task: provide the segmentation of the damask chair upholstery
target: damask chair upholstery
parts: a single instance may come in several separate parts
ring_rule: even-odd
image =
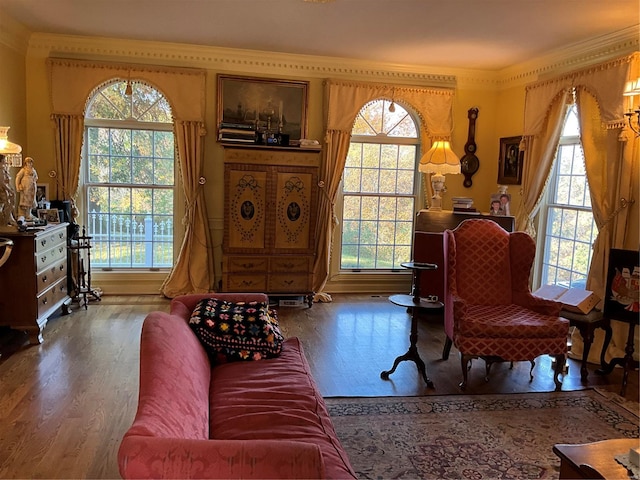
[[[539,355],[548,354],[556,358],[554,380],[558,391],[561,387],[560,374],[563,370],[567,348],[569,321],[559,316],[561,304],[532,295],[529,285],[529,278],[535,254],[535,241],[525,232],[507,232],[496,223],[487,219],[468,219],[459,224],[456,229],[444,231],[445,319],[445,330],[447,337],[442,358],[447,360],[452,343],[460,351],[463,378],[460,388],[466,388],[470,359],[483,358],[486,363],[486,378],[494,361],[531,361],[530,376],[532,380],[535,360]]]

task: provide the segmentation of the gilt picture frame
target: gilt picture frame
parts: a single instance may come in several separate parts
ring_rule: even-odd
[[[505,137],[500,139],[500,151],[498,169],[498,184],[509,185],[520,185],[522,181],[522,173],[524,158],[524,152],[519,149],[522,136],[515,136],[511,137]]]
[[[278,132],[288,135],[290,140],[297,140],[307,137],[308,81],[300,81],[217,74],[217,123],[218,127],[245,129],[252,128],[262,131]]]

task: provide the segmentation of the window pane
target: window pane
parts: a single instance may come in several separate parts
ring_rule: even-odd
[[[115,82],[100,89],[89,102],[87,110],[85,184],[87,210],[86,219],[88,233],[93,237],[92,266],[99,267],[137,268],[170,268],[173,264],[173,254],[175,151],[170,106],[162,94],[150,86],[132,81],[133,95],[125,95],[126,82]],[[113,120],[126,120],[127,124],[121,128],[114,127]],[[130,128],[136,121],[140,123],[140,128]],[[102,119],[111,121],[107,127]],[[159,122],[167,125],[158,127]],[[151,126],[146,122],[155,122]]]
[[[343,175],[342,249],[341,258],[341,268],[364,270],[369,269],[399,269],[401,263],[410,260],[413,229],[413,221],[415,217],[415,179],[417,148],[417,127],[405,109],[396,104],[395,112],[388,112],[390,101],[383,100],[371,102],[361,111],[356,121]],[[416,139],[416,145],[399,145],[393,135]],[[376,136],[375,143],[356,137],[359,135]]]
[[[571,286],[585,288],[592,252],[592,245],[598,232],[591,210],[589,188],[585,172],[583,152],[579,139],[579,127],[574,105],[570,110],[565,123],[564,135],[560,139],[560,144],[550,183],[552,190],[547,208],[547,222],[544,241],[545,247],[542,252],[541,284],[557,284],[567,287]]]

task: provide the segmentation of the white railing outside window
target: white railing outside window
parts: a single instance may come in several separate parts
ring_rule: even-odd
[[[170,268],[173,263],[173,219],[169,217],[163,220],[155,221],[149,216],[140,216],[109,214],[93,211],[88,214],[88,230],[92,238],[92,265],[97,268]]]

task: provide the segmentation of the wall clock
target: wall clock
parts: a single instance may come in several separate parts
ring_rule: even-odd
[[[479,160],[475,154],[477,148],[475,141],[475,126],[478,113],[478,108],[474,107],[468,110],[469,127],[468,132],[468,139],[464,148],[465,154],[461,160],[461,171],[465,178],[463,182],[464,187],[468,188],[472,186],[472,177],[477,171],[479,167]]]

